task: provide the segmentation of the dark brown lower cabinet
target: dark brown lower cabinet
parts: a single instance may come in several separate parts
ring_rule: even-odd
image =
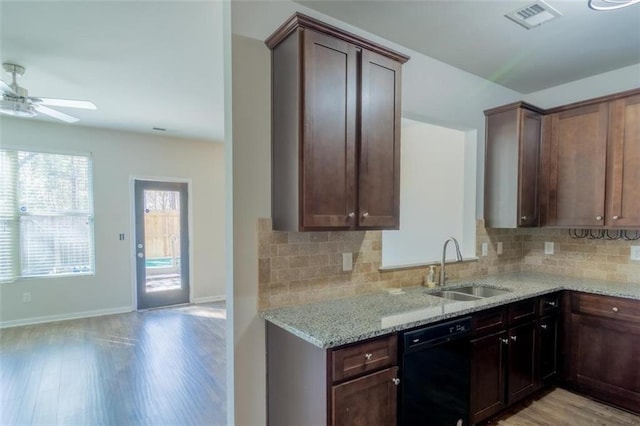
[[[608,318],[573,313],[571,322],[572,343],[571,371],[570,378],[576,390],[618,406],[640,413],[640,371],[639,367],[640,355],[640,324]]]
[[[332,387],[332,402],[331,425],[337,426],[370,425],[396,425],[397,385],[393,383],[397,377],[398,367],[393,367],[388,369],[349,381],[345,383]]]
[[[539,359],[539,380],[538,387],[543,387],[550,384],[557,379],[559,372],[559,321],[557,315],[550,315],[540,319],[538,323],[538,337]]]
[[[524,398],[534,392],[537,384],[536,375],[537,370],[536,365],[536,328],[537,322],[533,321],[509,329],[508,352],[507,404],[511,404]]]
[[[497,333],[471,340],[471,368],[470,387],[471,391],[470,400],[470,423],[474,424],[500,411],[506,407],[506,396],[505,392],[507,355],[506,346],[508,339],[507,331],[505,330]]]

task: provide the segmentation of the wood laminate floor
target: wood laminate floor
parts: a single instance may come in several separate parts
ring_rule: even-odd
[[[224,301],[210,304],[186,306],[12,328],[0,330],[0,425],[222,425],[226,423],[225,325],[226,313]]]
[[[640,426],[640,417],[630,413],[601,403],[559,388],[555,388],[548,392],[538,399],[517,406],[513,409],[487,424],[502,426],[590,426],[594,425],[609,426]]]

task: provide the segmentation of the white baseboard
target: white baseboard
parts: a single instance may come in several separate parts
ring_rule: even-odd
[[[220,295],[216,296],[198,297],[193,299],[192,303],[196,304],[209,303],[218,301],[222,301],[226,300],[226,295]]]
[[[98,310],[78,312],[74,313],[57,315],[45,316],[28,318],[16,320],[4,321],[0,321],[0,328],[6,328],[27,325],[67,320],[109,315],[126,313],[134,311],[133,307],[129,306],[130,307],[124,307]]]

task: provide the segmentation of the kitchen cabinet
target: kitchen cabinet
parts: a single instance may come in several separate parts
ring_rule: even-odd
[[[524,301],[516,302],[505,307],[476,314],[472,320],[475,335],[471,343],[470,414],[470,423],[475,424],[488,418],[510,405],[528,396],[536,390],[539,382],[537,362],[539,358],[537,335],[537,299],[529,299]]]
[[[485,226],[491,228],[507,228],[538,226],[538,176],[541,136],[542,110],[523,102],[520,102],[485,111],[486,121],[485,182]]]
[[[628,299],[580,293],[574,293],[572,297],[570,385],[576,390],[620,407],[640,413],[640,374],[637,363],[640,358],[640,302]]]
[[[401,66],[408,57],[304,15],[297,13],[265,41],[272,52],[272,217],[274,230],[290,231],[373,229],[399,229]]]
[[[268,406],[269,424],[282,426],[307,424],[336,426],[360,424],[365,425],[394,426],[397,420],[398,371],[397,360],[397,336],[392,334],[341,347],[326,349],[319,348],[268,322],[267,330]]]
[[[635,188],[640,177],[640,131],[640,93],[636,90],[552,109],[544,119],[543,125],[545,129],[543,139],[541,208],[545,211],[543,224],[547,226],[624,228],[640,226],[640,194]]]
[[[640,193],[637,186],[640,181],[640,94],[612,101],[609,107],[609,146],[607,170],[607,190],[608,198],[605,223],[619,228],[640,228]]]
[[[561,319],[562,294],[558,292],[545,295],[539,297],[539,302],[538,311],[539,319],[537,324],[538,330],[538,352],[539,358],[537,362],[539,367],[538,376],[538,388],[544,387],[554,383],[559,379],[560,373],[561,333],[562,324]]]

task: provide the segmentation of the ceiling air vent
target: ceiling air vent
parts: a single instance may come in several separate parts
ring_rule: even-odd
[[[527,29],[533,28],[558,17],[563,16],[560,12],[548,4],[541,0],[539,0],[530,5],[507,14],[504,16]]]

